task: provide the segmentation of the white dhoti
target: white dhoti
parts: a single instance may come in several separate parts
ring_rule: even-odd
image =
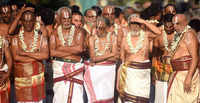
[[[146,68],[140,69],[135,68],[124,65],[123,64],[119,70],[118,75],[118,79],[117,88],[119,92],[120,96],[119,100],[118,98],[118,103],[122,103],[120,102],[127,103],[147,103],[149,99],[150,95],[150,83],[151,78],[150,73],[151,75],[151,70],[150,68]],[[149,62],[148,60],[147,62]]]
[[[105,64],[91,66],[85,65],[86,67],[86,69],[84,77],[84,84],[88,98],[88,103],[114,103],[114,97],[115,79],[116,65],[113,63],[109,64],[105,63]]]
[[[83,103],[83,73],[84,65],[80,63],[71,63],[59,61],[53,61],[52,65],[53,69],[54,87],[53,86],[54,94],[53,103]]]

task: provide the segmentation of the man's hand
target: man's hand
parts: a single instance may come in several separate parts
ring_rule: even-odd
[[[184,91],[188,93],[191,92],[191,86],[192,80],[192,76],[186,76],[184,83]]]
[[[133,22],[137,22],[143,24],[146,22],[146,21],[140,18],[136,17],[132,17],[134,18],[133,21]]]

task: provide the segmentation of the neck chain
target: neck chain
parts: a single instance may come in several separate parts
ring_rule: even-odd
[[[73,24],[70,29],[69,36],[68,34],[67,41],[67,45],[69,46],[71,46],[75,32],[75,27]],[[66,45],[66,41],[64,39],[62,31],[62,27],[61,24],[58,28],[58,33],[57,31],[58,35],[59,39],[60,39],[63,46],[65,46]]]
[[[22,27],[19,33],[19,38],[22,44],[22,49],[26,52],[34,52],[37,47],[38,37],[38,33],[40,30],[40,22],[36,22],[34,30],[34,39],[32,44],[31,45],[31,49],[29,50],[27,50],[27,46],[24,41],[24,27]]]
[[[131,33],[133,32],[129,32],[127,35],[126,39],[128,43],[128,45],[131,51],[131,53],[135,54],[136,53],[143,47],[143,43],[145,36],[145,32],[142,30],[140,30],[138,34],[138,32],[133,34]],[[139,35],[139,40],[137,40],[136,45],[136,47],[133,47],[132,40],[131,39],[132,35]]]
[[[95,35],[96,40],[95,40],[95,54],[96,56],[101,56],[104,55],[105,52],[109,49],[109,45],[110,45],[110,37],[111,37],[111,33],[110,32],[108,32],[107,36],[106,36],[106,41],[105,40],[103,42],[101,42],[102,45],[105,45],[105,47],[104,50],[101,51],[99,50],[100,49],[99,44],[100,44],[100,40],[99,40],[99,37],[97,35]],[[107,43],[106,43],[107,42]]]

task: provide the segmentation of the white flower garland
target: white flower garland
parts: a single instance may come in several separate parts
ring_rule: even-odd
[[[127,35],[126,39],[128,43],[128,45],[131,51],[131,53],[135,54],[136,53],[143,47],[143,42],[145,37],[145,33],[142,29],[141,31],[140,29],[139,34],[137,32],[132,35],[139,35],[139,41],[138,39],[136,43],[136,47],[133,47],[131,40],[132,41],[131,39],[132,33],[133,32],[129,32]]]
[[[191,27],[188,25],[187,25],[183,31],[183,33],[182,31],[180,35],[177,34],[177,32],[174,36],[174,38],[171,46],[171,50],[174,51],[176,48],[178,44],[184,33],[188,31]]]
[[[40,29],[40,22],[36,22],[34,30],[34,39],[32,44],[31,45],[31,49],[29,50],[27,50],[27,46],[24,41],[24,27],[22,27],[19,33],[19,38],[22,44],[22,49],[26,52],[34,52],[34,51],[37,47],[38,37],[38,33]]]
[[[107,37],[107,40],[105,41],[104,40],[102,44],[106,46],[105,47],[103,51],[99,51],[99,47],[100,41],[98,36],[96,34],[95,39],[96,37],[95,44],[95,54],[96,56],[100,56],[104,55],[105,52],[108,48],[109,50],[109,47],[110,43],[104,43],[107,41],[108,42],[110,42],[110,38],[111,34],[110,31],[107,35],[106,39]]]
[[[72,25],[68,36],[67,39],[67,45],[69,46],[71,46],[73,39],[75,31],[75,27],[76,26]],[[59,39],[60,39],[63,46],[65,46],[66,45],[66,41],[64,39],[62,31],[62,27],[61,24],[58,28],[58,31],[57,31]]]
[[[2,36],[0,36],[0,50],[3,46],[3,44],[4,40]]]
[[[160,22],[157,20],[145,20],[149,23],[154,23],[158,24]]]
[[[118,35],[118,29],[120,28],[118,24],[114,24],[114,29],[115,35]]]

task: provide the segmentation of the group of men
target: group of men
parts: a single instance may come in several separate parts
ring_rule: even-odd
[[[40,16],[35,15],[36,10],[25,5],[20,9],[12,5],[5,5],[0,8],[1,13],[0,36],[1,63],[0,76],[0,103],[9,103],[10,88],[9,77],[11,73],[14,77],[16,99],[18,103],[41,103],[45,97],[45,82],[44,73],[45,69],[53,69],[53,90],[54,92],[53,103],[84,103],[84,90],[86,93],[88,103],[148,103],[150,98],[151,74],[152,61],[150,57],[154,57],[163,62],[169,62],[172,66],[174,71],[170,77],[167,103],[197,103],[199,99],[200,85],[200,76],[197,68],[198,62],[198,42],[195,31],[187,25],[187,17],[183,14],[177,14],[173,5],[169,5],[165,7],[162,13],[164,17],[162,21],[164,25],[157,27],[157,20],[145,20],[140,18],[140,13],[135,11],[131,8],[127,8],[125,13],[121,12],[116,18],[116,6],[105,6],[100,15],[97,7],[86,10],[84,16],[78,11],[74,11],[67,7],[62,7],[57,10],[55,14],[55,23],[51,25],[46,26]],[[50,59],[51,68],[45,68],[44,61]],[[118,101],[114,101],[114,96],[115,89],[119,92]]]

